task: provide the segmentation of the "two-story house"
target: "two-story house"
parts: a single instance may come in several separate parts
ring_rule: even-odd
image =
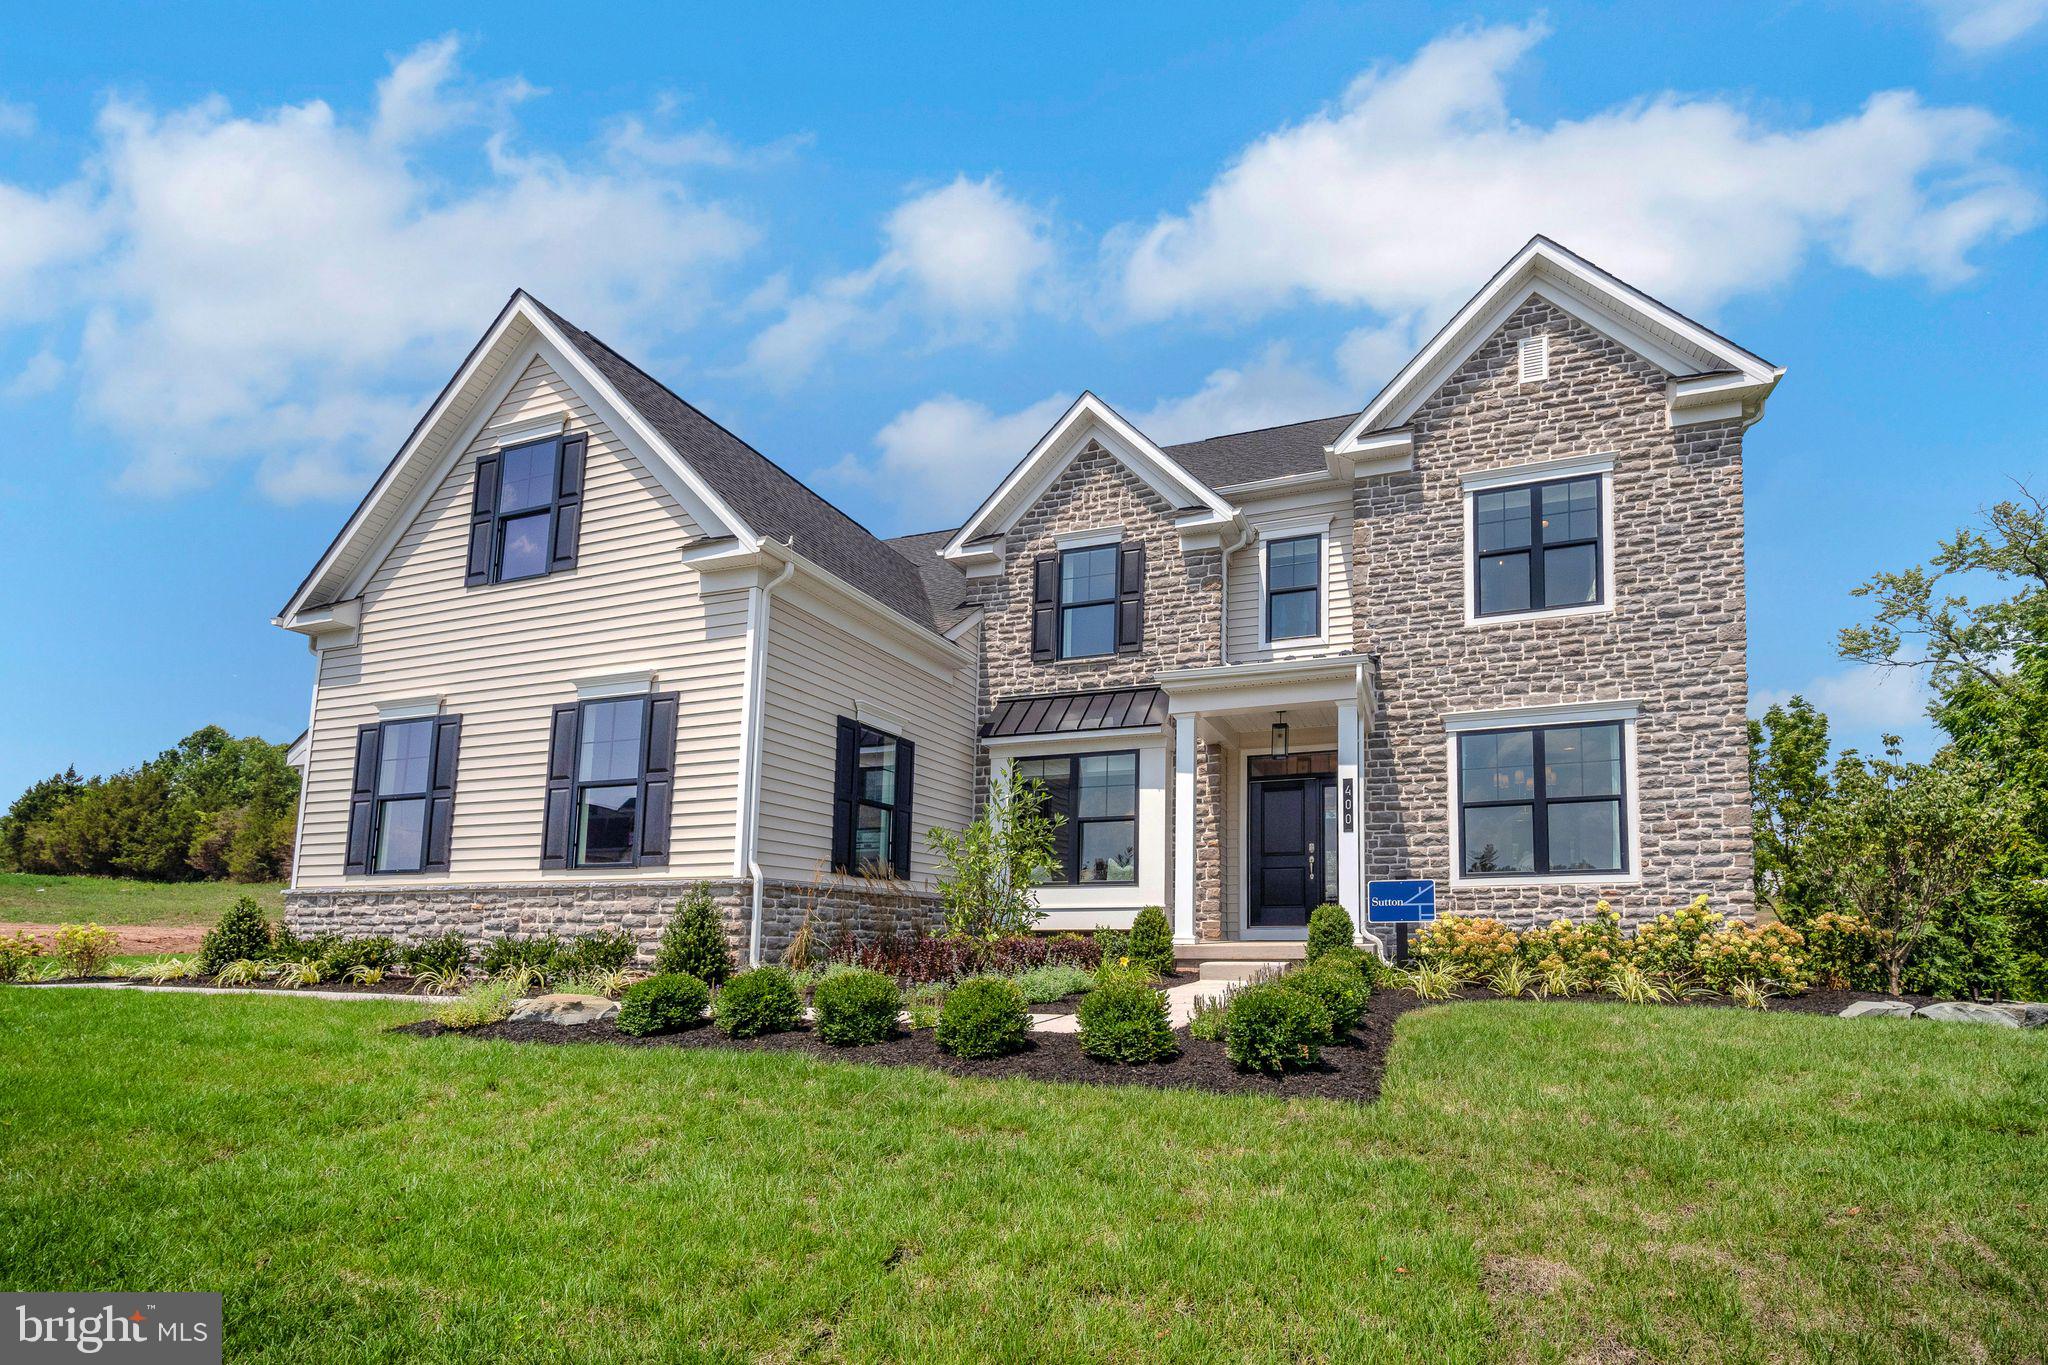
[[[934,915],[926,829],[968,821],[991,782],[1016,769],[1043,784],[1061,816],[1059,873],[1038,891],[1047,929],[1126,924],[1144,904],[1166,905],[1182,943],[1300,937],[1312,906],[1334,900],[1360,918],[1369,879],[1434,877],[1446,909],[1524,921],[1605,899],[1638,918],[1706,893],[1726,912],[1750,908],[1741,444],[1782,371],[1541,237],[1518,252],[1360,412],[1165,447],[1084,393],[959,527],[881,541],[605,345],[522,293],[515,294],[277,619],[318,656],[289,919],[303,931],[500,934],[624,927],[650,942],[678,894],[708,882],[749,956],[773,955],[808,913],[821,932],[903,930]]]

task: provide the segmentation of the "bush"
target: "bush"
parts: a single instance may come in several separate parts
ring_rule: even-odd
[[[202,940],[198,963],[198,974],[210,977],[232,962],[243,959],[258,960],[270,955],[273,935],[271,926],[253,897],[241,896],[236,899]]]
[[[1226,1030],[1229,994],[1219,996],[1202,996],[1195,999],[1188,1026],[1190,1037],[1206,1041],[1217,1042],[1224,1040]]]
[[[1323,903],[1310,913],[1305,955],[1307,961],[1314,962],[1332,950],[1338,948],[1349,948],[1354,945],[1355,931],[1350,915],[1340,906],[1332,903]]]
[[[1023,994],[1014,983],[1001,977],[972,977],[953,988],[945,998],[936,1028],[935,1039],[943,1050],[965,1058],[988,1058],[1011,1054],[1024,1048],[1030,1019]]]
[[[116,934],[96,924],[64,924],[54,932],[55,955],[64,961],[71,975],[82,978],[101,974],[116,947]]]
[[[1660,913],[1654,920],[1636,927],[1630,940],[1630,957],[1642,971],[1670,976],[1694,970],[1695,950],[1702,939],[1723,926],[1723,917],[1709,910],[1707,897],[1702,894],[1681,911]]]
[[[1331,1032],[1328,1012],[1315,996],[1277,982],[1243,988],[1232,996],[1225,1021],[1225,1053],[1238,1068],[1275,1073],[1312,1066],[1319,1061],[1319,1045]]]
[[[381,936],[338,939],[312,954],[321,964],[323,975],[332,978],[342,978],[359,968],[382,972],[389,969],[396,959],[397,947],[392,938]]]
[[[579,937],[561,948],[554,961],[554,970],[563,975],[601,974],[622,971],[632,962],[636,952],[636,945],[631,937],[618,929]]]
[[[894,1026],[902,1006],[901,994],[894,981],[878,972],[862,969],[829,973],[817,986],[813,998],[817,1034],[826,1042],[845,1047],[883,1042]]]
[[[1509,959],[1516,956],[1519,946],[1517,935],[1498,920],[1488,917],[1446,916],[1419,928],[1412,938],[1412,952],[1417,958],[1450,968],[1466,979],[1482,979],[1490,976]]]
[[[1034,968],[1018,973],[1012,978],[1023,993],[1028,1004],[1044,1004],[1093,990],[1095,983],[1095,974],[1074,964],[1052,964]]]
[[[795,1029],[801,1021],[802,1001],[791,974],[782,967],[765,966],[739,973],[726,982],[716,996],[712,1010],[718,1026],[730,1037],[746,1038]]]
[[[628,987],[623,995],[615,1021],[620,1031],[636,1037],[682,1030],[700,1022],[710,1001],[709,987],[697,977],[683,973],[656,974]]]
[[[404,947],[400,955],[408,974],[417,977],[432,973],[444,977],[457,976],[468,966],[471,948],[460,933],[450,931],[439,936],[419,941]]]
[[[1171,926],[1163,909],[1157,906],[1146,906],[1137,913],[1125,943],[1125,953],[1134,964],[1142,966],[1155,977],[1165,977],[1172,974],[1174,967],[1174,949]]]
[[[9,935],[0,935],[0,982],[11,982],[19,980],[26,972],[30,964],[42,956],[42,948],[26,932]]]
[[[1128,1065],[1164,1060],[1179,1052],[1170,1025],[1165,994],[1144,985],[1120,981],[1085,996],[1079,1008],[1079,1043],[1083,1053],[1098,1059]]]
[[[1883,932],[1855,914],[1827,911],[1815,916],[1804,929],[1810,974],[1815,983],[1829,989],[1882,990],[1885,976],[1880,954],[1883,942]]]
[[[925,982],[913,986],[904,1000],[911,1030],[935,1029],[949,987],[937,982]]]
[[[434,1012],[433,1018],[445,1027],[453,1029],[470,1029],[501,1021],[508,1016],[512,1007],[520,997],[518,989],[509,980],[489,979],[474,985],[460,997]]]
[[[1598,988],[1615,967],[1629,958],[1630,948],[1622,932],[1618,915],[1604,900],[1596,903],[1593,919],[1583,924],[1560,918],[1547,927],[1522,934],[1519,947],[1524,960],[1539,974],[1552,974],[1560,968],[1586,988]]]
[[[1758,927],[1736,922],[1703,938],[1696,948],[1694,963],[1707,989],[1726,994],[1738,981],[1763,981],[1783,992],[1795,993],[1806,988],[1806,956],[1801,933],[1787,925],[1775,923]]]
[[[660,940],[653,965],[656,973],[688,973],[714,986],[723,983],[732,975],[734,963],[722,915],[707,888],[700,883],[677,907]]]
[[[1283,976],[1279,984],[1311,997],[1321,1006],[1331,1023],[1327,1041],[1335,1041],[1347,1035],[1362,1020],[1372,990],[1356,966],[1326,959],[1297,969]]]
[[[563,951],[562,942],[555,934],[549,933],[529,938],[507,937],[494,940],[486,945],[481,961],[482,971],[489,976],[523,973],[544,980],[555,975],[557,960]]]

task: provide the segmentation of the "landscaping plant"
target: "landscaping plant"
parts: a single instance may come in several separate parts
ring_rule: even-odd
[[[1045,1004],[1092,990],[1095,985],[1095,974],[1086,969],[1073,964],[1049,964],[1017,973],[1012,977],[1030,1004]]]
[[[1274,981],[1244,988],[1232,995],[1225,1023],[1225,1054],[1240,1069],[1276,1073],[1315,1065],[1320,1060],[1320,1043],[1330,1035],[1331,1021],[1325,1008],[1311,995]]]
[[[949,988],[947,984],[938,982],[923,982],[913,987],[906,998],[905,1008],[910,1028],[914,1030],[932,1029],[936,1027]]]
[[[380,983],[386,971],[384,967],[361,964],[349,968],[343,979],[350,983],[368,986],[374,986]]]
[[[271,976],[281,987],[308,987],[316,985],[323,979],[319,962],[311,957],[296,960],[276,962],[270,969]]]
[[[555,957],[554,968],[559,975],[567,976],[621,972],[634,960],[636,946],[632,938],[621,930],[608,930],[579,937],[563,947]]]
[[[959,831],[936,826],[927,831],[927,845],[941,865],[935,886],[944,907],[948,932],[971,938],[992,938],[1031,931],[1040,918],[1035,889],[1058,867],[1053,840],[1065,817],[1049,813],[1046,788],[1040,783],[1025,778],[1013,766],[1004,780],[991,783],[988,797],[978,815]]]
[[[112,931],[96,924],[67,924],[59,927],[54,934],[55,955],[64,963],[70,975],[81,978],[99,975],[113,954],[118,939]]]
[[[213,977],[216,984],[222,986],[238,986],[251,984],[262,979],[265,972],[264,964],[260,961],[244,958],[226,964]]]
[[[1629,947],[1617,913],[1605,900],[1596,902],[1592,919],[1582,923],[1560,917],[1544,928],[1527,931],[1519,937],[1519,952],[1540,973],[1556,962],[1570,968],[1582,985],[1597,987],[1616,964],[1628,958]]]
[[[1354,925],[1348,913],[1339,905],[1326,902],[1316,907],[1309,915],[1305,960],[1312,963],[1334,949],[1353,947],[1355,937]]]
[[[1744,978],[1767,981],[1781,991],[1795,993],[1806,988],[1803,936],[1790,926],[1778,923],[1756,926],[1735,923],[1704,937],[1695,950],[1694,964],[1705,987],[1717,993],[1729,993],[1734,983]]]
[[[1145,906],[1137,913],[1125,942],[1124,953],[1134,964],[1141,966],[1155,978],[1169,977],[1174,969],[1174,948],[1171,924],[1160,906]]]
[[[510,936],[493,940],[486,945],[481,960],[482,971],[488,976],[503,976],[522,971],[529,974],[528,979],[543,982],[552,979],[556,972],[557,960],[564,950],[561,941],[553,932],[529,938]]]
[[[473,985],[458,998],[435,1011],[432,1017],[445,1027],[453,1029],[472,1029],[504,1020],[521,995],[503,978],[488,978]]]
[[[983,976],[962,981],[947,994],[936,1025],[935,1040],[943,1050],[965,1058],[992,1058],[1020,1051],[1025,1046],[1030,1017],[1023,995],[1013,982],[999,977]]]
[[[1228,1007],[1231,992],[1226,992],[1220,995],[1196,997],[1187,1027],[1191,1038],[1220,1043],[1225,1036]]]
[[[171,957],[162,957],[133,968],[127,973],[130,979],[159,984],[169,981],[185,979],[191,975],[191,964],[189,960]]]
[[[461,968],[446,970],[436,966],[426,966],[416,970],[413,975],[413,988],[415,992],[433,994],[452,994],[462,990],[465,978]]]
[[[707,887],[700,883],[678,904],[658,944],[652,969],[658,974],[686,973],[716,987],[732,975],[734,964],[723,917]]]
[[[1179,1052],[1171,1027],[1165,994],[1148,986],[1130,982],[1119,982],[1100,988],[1083,999],[1078,1011],[1078,1040],[1082,1051],[1093,1058],[1128,1065],[1164,1060]]]
[[[397,946],[391,938],[382,936],[367,936],[351,938],[341,938],[323,946],[314,956],[320,961],[323,972],[327,977],[351,979],[358,968],[373,969],[380,975],[391,968],[397,958]]]
[[[818,985],[813,996],[816,1032],[824,1041],[841,1046],[857,1046],[878,1043],[887,1038],[902,1007],[901,993],[894,981],[878,972],[857,968],[828,974]]]
[[[1681,911],[1660,913],[1654,919],[1635,928],[1629,939],[1630,960],[1644,972],[1673,975],[1694,969],[1697,945],[1725,925],[1724,917],[1710,910],[1707,896],[1700,895]]]
[[[42,956],[42,947],[26,933],[0,934],[0,982],[13,982],[22,979],[36,960]]]
[[[762,966],[734,975],[719,991],[713,1003],[713,1014],[719,1028],[732,1038],[747,1038],[795,1029],[801,1021],[802,1002],[794,981],[787,969],[777,966]]]
[[[1463,980],[1455,969],[1441,963],[1423,962],[1402,975],[1402,985],[1424,1000],[1441,1001],[1452,999],[1458,992]]]
[[[1488,981],[1489,988],[1497,995],[1506,998],[1519,998],[1531,993],[1535,984],[1534,974],[1520,959],[1511,959],[1496,969]]]
[[[1411,951],[1417,959],[1451,968],[1463,979],[1475,980],[1487,978],[1504,963],[1516,956],[1522,942],[1513,931],[1496,919],[1488,917],[1445,916],[1416,930],[1411,942]]]
[[[239,896],[202,939],[197,966],[198,975],[214,977],[225,967],[239,959],[260,960],[271,953],[272,928],[253,897]]]
[[[1742,1008],[1760,1010],[1768,1008],[1768,1001],[1776,995],[1767,985],[1752,978],[1741,978],[1731,983],[1726,993]]]
[[[711,999],[709,987],[700,979],[688,973],[659,973],[626,987],[614,1022],[620,1031],[635,1036],[646,1036],[683,1030],[700,1023]]]
[[[1353,966],[1338,960],[1327,959],[1294,969],[1279,980],[1282,986],[1310,996],[1321,1006],[1329,1020],[1330,1033],[1325,1041],[1337,1041],[1349,1033],[1362,1019],[1370,997],[1370,987],[1362,974]]]
[[[1815,985],[1834,990],[1874,990],[1882,987],[1884,976],[1882,961],[1882,932],[1857,915],[1834,911],[1825,911],[1808,920],[1802,932],[1807,952],[1807,971]]]
[[[459,933],[450,931],[441,935],[416,942],[405,947],[400,953],[408,974],[419,980],[432,974],[438,983],[460,978],[470,959],[470,948],[465,938]]]
[[[1603,983],[1602,988],[1607,994],[1630,1004],[1653,1004],[1664,1003],[1674,998],[1673,993],[1633,962],[1623,962],[1613,969]]]

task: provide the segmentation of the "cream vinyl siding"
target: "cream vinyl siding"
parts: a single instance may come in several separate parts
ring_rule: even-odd
[[[862,637],[857,624],[839,625],[805,597],[777,594],[772,602],[765,673],[759,859],[766,877],[807,881],[830,873],[837,717],[853,715],[914,743],[912,883],[927,886],[935,868],[924,842],[925,830],[937,825],[958,829],[972,819],[974,755],[977,728],[975,667],[967,665],[943,680]],[[978,657],[978,630],[961,642]]]
[[[366,584],[357,639],[322,651],[314,707],[298,885],[318,887],[730,875],[733,856],[746,636],[745,593],[700,598],[696,573],[679,562],[680,546],[699,532],[685,512],[543,360],[536,355]],[[671,865],[646,869],[542,872],[539,867],[551,707],[576,699],[578,680],[652,670],[656,690],[680,693]],[[356,727],[378,719],[378,704],[437,696],[463,722],[448,874],[345,878],[343,874]],[[466,589],[464,578],[475,457],[496,447],[494,434],[567,411],[569,432],[589,435],[578,567],[535,579]]]
[[[1229,658],[1234,663],[1346,653],[1352,649],[1353,606],[1351,596],[1352,513],[1349,498],[1341,491],[1278,498],[1241,504],[1248,522],[1262,537],[1231,557],[1227,609]],[[1302,532],[1283,529],[1294,523],[1311,519],[1319,523],[1326,515],[1331,520],[1324,551],[1323,587],[1329,632],[1325,641],[1284,641],[1270,648],[1263,643],[1263,562],[1268,527],[1281,527],[1280,538]]]

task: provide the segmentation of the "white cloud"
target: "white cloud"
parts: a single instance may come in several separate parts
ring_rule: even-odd
[[[579,323],[628,333],[687,324],[714,298],[728,266],[754,235],[733,212],[654,172],[516,153],[511,111],[532,89],[517,79],[475,84],[462,78],[453,39],[440,39],[398,59],[377,90],[374,116],[355,123],[318,101],[238,115],[218,97],[166,112],[116,100],[103,108],[90,161],[75,181],[45,196],[0,184],[0,298],[23,298],[9,284],[68,277],[68,305],[85,313],[78,358],[83,415],[120,438],[130,458],[121,482],[136,491],[169,491],[207,481],[224,462],[258,457],[262,486],[284,498],[346,492],[387,458],[453,360],[518,285],[572,309]]]
[[[0,98],[0,137],[28,137],[35,132],[37,125],[36,112],[31,106]]]
[[[1128,312],[1143,319],[1202,309],[1264,310],[1304,298],[1396,315],[1446,312],[1534,232],[1546,233],[1649,291],[1696,309],[1784,281],[1814,253],[1879,276],[1919,276],[1943,285],[1969,276],[1973,252],[2039,222],[2042,203],[1991,151],[2004,126],[1977,107],[1928,107],[1910,90],[1874,93],[1856,114],[1810,126],[1776,126],[1726,100],[1666,93],[1546,126],[1523,121],[1509,109],[1506,80],[1545,31],[1534,25],[1461,29],[1427,45],[1406,65],[1374,69],[1356,78],[1336,105],[1248,145],[1186,212],[1113,232],[1106,244]]]
[[[1874,752],[1877,736],[1888,733],[1914,738],[1931,749],[1932,724],[1926,712],[1931,698],[1921,670],[1906,667],[1890,668],[1873,664],[1854,664],[1837,673],[1814,677],[1801,687],[1786,689],[1752,689],[1749,713],[1759,716],[1770,707],[1800,695],[1829,718],[1831,739],[1837,746],[1858,747]]]
[[[2048,18],[2048,0],[1921,0],[1939,24],[1945,40],[1966,52],[1981,53],[2003,46],[2027,34]]]
[[[1031,448],[1071,404],[1072,397],[1053,395],[1008,414],[998,414],[982,403],[946,394],[927,400],[895,416],[873,439],[878,452],[871,460],[849,455],[824,474],[827,481],[868,491],[893,503],[904,512],[916,511],[922,528],[957,519],[973,508]]]
[[[910,197],[895,209],[883,225],[882,251],[870,267],[832,279],[786,303],[784,316],[764,329],[749,347],[750,369],[779,387],[790,387],[816,368],[834,347],[875,344],[893,335],[913,317],[925,323],[932,345],[999,336],[1024,308],[1045,302],[1054,253],[1047,216],[1007,193],[994,175],[975,182],[961,175],[948,185]]]
[[[15,402],[21,402],[40,397],[52,391],[63,379],[66,369],[64,362],[52,351],[46,348],[35,354],[0,390],[0,398]]]
[[[1194,393],[1160,401],[1129,416],[1135,424],[1158,444],[1167,445],[1216,435],[1263,428],[1331,415],[1360,406],[1346,387],[1297,362],[1286,343],[1272,343],[1250,364],[1213,370]]]

